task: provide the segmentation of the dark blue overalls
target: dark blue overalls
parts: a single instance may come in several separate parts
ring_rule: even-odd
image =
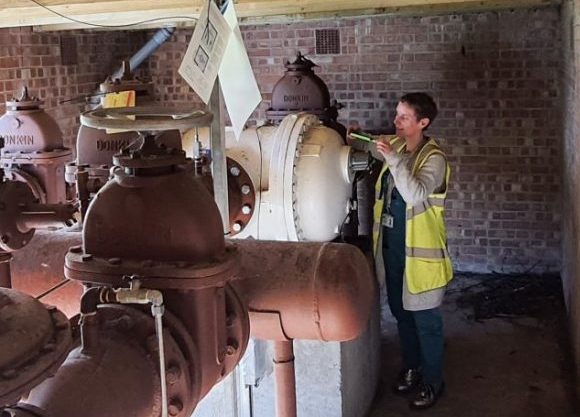
[[[404,367],[408,369],[420,369],[425,383],[432,385],[438,390],[443,381],[442,373],[444,344],[442,318],[439,308],[417,311],[404,310],[402,301],[405,264],[405,246],[406,204],[398,191],[395,187],[392,192],[390,206],[385,200],[384,211],[393,217],[393,227],[382,227],[383,256],[385,267],[388,302],[392,315],[396,318]],[[383,195],[387,199],[387,171],[382,179]]]

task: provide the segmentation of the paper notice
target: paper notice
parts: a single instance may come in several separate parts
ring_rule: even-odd
[[[128,91],[124,91],[116,93],[109,93],[105,95],[102,104],[103,109],[104,108],[135,107],[135,98],[136,96],[135,91],[132,90]],[[106,129],[106,134],[111,134],[125,132],[128,130],[118,129]],[[136,118],[129,116],[125,116],[129,119],[133,120]]]
[[[238,23],[237,17],[234,6],[234,2],[230,1],[224,14],[225,19],[231,28],[232,32],[219,71],[219,78],[225,103],[235,135],[238,140],[247,120],[262,99],[245,47]]]
[[[135,107],[135,91],[131,90],[132,91],[125,91],[117,93],[109,93],[105,95],[103,102],[103,108]]]
[[[207,1],[194,30],[191,40],[181,64],[178,72],[206,104],[209,102],[210,97],[230,35],[231,31],[230,27],[222,15],[214,2],[210,0],[209,7]]]

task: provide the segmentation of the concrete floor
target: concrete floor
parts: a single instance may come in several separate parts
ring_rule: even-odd
[[[551,294],[540,294],[527,290],[521,279],[507,289],[487,286],[486,282],[501,282],[493,276],[460,275],[450,287],[443,308],[445,325],[446,347],[445,375],[447,391],[434,408],[422,411],[410,410],[406,398],[391,394],[390,386],[400,367],[396,328],[392,318],[383,316],[382,377],[373,406],[367,417],[399,417],[425,415],[436,417],[568,417],[579,416],[573,389],[572,368],[567,341],[564,307],[557,283]],[[505,312],[501,307],[514,307]],[[547,279],[560,281],[557,277]]]

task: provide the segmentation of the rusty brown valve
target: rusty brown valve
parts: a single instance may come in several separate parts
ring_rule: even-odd
[[[43,102],[36,98],[28,96],[28,89],[24,87],[21,97],[10,101],[6,102],[6,112],[0,119],[0,134],[5,140],[5,146],[0,155],[0,163],[5,171],[5,176],[9,179],[26,183],[33,193],[35,198],[42,203],[54,204],[65,203],[67,199],[66,184],[64,180],[65,165],[72,160],[72,151],[63,145],[62,133],[55,120],[42,109]]]
[[[72,203],[66,202],[66,187],[64,181],[64,164],[72,153],[62,145],[62,136],[56,122],[41,109],[42,102],[35,98],[29,97],[25,86],[21,97],[7,103],[7,113],[0,118],[0,287],[11,287],[10,262],[12,258],[10,253],[23,247],[29,242],[36,228],[45,228],[71,226],[75,221],[74,215],[75,207]]]
[[[232,370],[243,354],[249,335],[248,314],[239,297],[228,282],[237,276],[238,251],[225,244],[219,211],[201,180],[193,175],[193,166],[182,151],[158,146],[153,133],[172,127],[190,128],[211,121],[211,115],[206,113],[169,111],[157,108],[122,109],[97,110],[81,115],[83,124],[97,128],[134,126],[142,131],[139,148],[125,150],[114,157],[113,178],[99,191],[89,207],[85,220],[82,247],[72,247],[66,257],[65,276],[91,285],[81,300],[82,346],[73,352],[55,377],[44,382],[30,394],[26,407],[37,407],[39,416],[49,413],[61,416],[76,415],[78,410],[57,393],[79,393],[89,405],[83,414],[87,416],[122,416],[129,414],[139,416],[190,415],[198,401],[220,380]],[[137,113],[137,121],[109,119],[124,114]],[[139,306],[149,304],[155,313],[153,317]],[[114,400],[113,392],[135,393]],[[157,321],[163,313],[163,331],[158,331]],[[121,365],[132,371],[118,373]]]
[[[26,245],[32,237],[36,228],[44,228],[72,226],[75,220],[74,215],[75,207],[71,204],[54,204],[40,203],[32,188],[27,183],[7,180],[0,174],[0,252],[12,252],[20,249]],[[0,151],[3,151],[4,139],[0,137]]]
[[[330,94],[327,86],[322,79],[315,74],[313,70],[317,65],[298,52],[295,61],[285,63],[286,71],[283,76],[276,84],[272,92],[271,106],[266,112],[267,118],[275,123],[280,123],[285,116],[299,112],[305,112],[318,116],[325,125],[334,129],[344,138],[346,134],[346,127],[337,122],[338,110],[344,106],[334,100],[330,101]]]
[[[109,179],[113,156],[124,148],[136,149],[139,145],[138,134],[132,130],[119,132],[109,131],[81,124],[77,137],[76,146],[76,160],[66,166],[66,181],[71,184],[77,184],[77,193],[80,200],[88,203],[88,198],[99,190]],[[121,77],[113,79],[109,77],[100,85],[99,92],[101,96],[101,107],[104,102],[103,98],[107,94],[135,91],[135,105],[138,107],[150,105],[154,101],[153,92],[153,82],[132,76],[129,61],[123,61],[123,73]],[[180,132],[174,129],[161,132],[158,139],[159,143],[169,148],[182,149]]]
[[[64,360],[71,347],[71,334],[69,322],[63,314],[54,307],[48,307],[30,296],[11,289],[0,288],[0,325],[2,329],[0,336],[0,344],[2,348],[0,358],[0,406],[13,404],[24,394],[55,371]]]
[[[56,204],[40,203],[29,183],[7,180],[0,176],[0,287],[11,287],[10,262],[12,257],[9,253],[20,249],[29,243],[37,228],[57,228],[74,225],[75,220],[74,214],[75,210],[74,204]]]

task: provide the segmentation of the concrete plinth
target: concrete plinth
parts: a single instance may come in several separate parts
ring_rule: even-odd
[[[297,409],[298,417],[363,417],[368,411],[372,401],[379,377],[380,359],[379,307],[377,302],[366,330],[358,339],[344,343],[332,342],[304,341],[295,340],[294,344],[297,391]],[[275,417],[274,379],[272,374],[256,376],[251,364],[240,368],[246,371],[245,375],[240,372],[214,388],[200,404],[192,416],[196,417],[230,416],[235,417]],[[254,381],[259,380],[257,387],[246,386],[247,380]],[[261,355],[269,361],[272,355]],[[268,367],[257,366],[263,370]]]

